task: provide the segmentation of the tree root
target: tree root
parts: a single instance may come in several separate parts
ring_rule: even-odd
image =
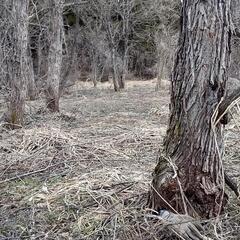
[[[211,238],[209,238],[201,234],[203,230],[203,228],[200,223],[193,218],[187,215],[175,214],[166,210],[161,210],[158,215],[148,215],[148,217],[155,218],[156,218],[162,221],[174,234],[182,239],[187,240],[211,240]]]
[[[224,176],[226,185],[235,193],[238,198],[240,196],[240,192],[237,184],[225,171]]]

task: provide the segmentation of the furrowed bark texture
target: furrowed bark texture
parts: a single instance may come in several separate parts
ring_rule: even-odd
[[[35,100],[37,96],[37,90],[35,81],[35,77],[33,63],[32,57],[30,51],[30,49],[28,49],[28,65],[26,70],[27,72],[28,77],[26,78],[28,79],[27,84],[27,94],[30,100]]]
[[[63,21],[62,17],[63,7],[63,0],[53,0],[50,4],[50,45],[48,61],[48,77],[47,81],[46,94],[47,108],[52,111],[55,112],[59,111],[59,88],[61,75],[62,57],[62,47]]]
[[[10,36],[11,45],[11,49],[6,57],[7,70],[8,74],[8,80],[10,88],[9,101],[8,110],[4,117],[4,121],[8,123],[10,128],[14,128],[22,126],[24,118],[24,109],[26,93],[26,89],[27,75],[25,71],[27,67],[27,62],[28,32],[28,17],[27,13],[28,5],[28,0],[24,0],[20,1],[16,0],[12,0],[9,4],[11,5],[12,10],[12,14],[11,23],[13,24],[12,29]]]
[[[113,78],[114,91],[118,92],[120,88],[119,85],[118,74],[117,70],[116,55],[116,51],[113,47],[111,50],[111,55],[112,63],[113,71],[112,76],[113,74],[112,78]]]
[[[150,198],[152,207],[157,210],[165,209],[195,216],[210,217],[215,216],[222,211],[227,199],[224,189],[224,177],[223,168],[221,160],[224,151],[223,140],[223,128],[220,123],[215,124],[214,118],[215,112],[225,95],[226,82],[228,77],[228,72],[230,57],[231,24],[230,15],[230,1],[226,0],[184,0],[182,8],[182,26],[172,76],[170,118],[167,133],[164,144],[166,148],[159,158],[159,162],[155,169],[152,185],[153,186]],[[172,170],[175,167],[175,177]],[[169,164],[170,160],[174,164]]]

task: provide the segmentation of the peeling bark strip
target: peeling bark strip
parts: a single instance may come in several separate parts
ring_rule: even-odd
[[[181,213],[193,216],[199,215],[203,217],[210,217],[215,216],[221,212],[226,203],[227,197],[223,190],[224,186],[224,177],[221,159],[223,155],[224,148],[223,143],[223,127],[219,122],[213,129],[212,117],[225,95],[226,84],[230,59],[230,41],[231,37],[230,0],[184,0],[182,8],[182,24],[172,77],[171,94],[170,117],[163,155],[168,156],[174,163],[177,177],[173,178],[172,165],[163,156],[159,157],[159,162],[155,169],[153,183],[153,189],[151,195],[151,203],[153,208],[157,210],[164,209],[174,210]]]
[[[45,91],[46,93],[47,106],[51,111],[55,112],[59,111],[59,89],[61,73],[62,59],[62,45],[63,23],[62,15],[63,9],[63,0],[53,0],[49,2],[50,6],[50,45],[48,61],[48,73],[47,86]]]

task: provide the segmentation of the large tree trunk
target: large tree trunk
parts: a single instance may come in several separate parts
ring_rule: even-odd
[[[19,127],[23,125],[24,117],[24,109],[25,105],[26,91],[27,73],[25,71],[28,65],[28,56],[27,52],[28,44],[28,17],[27,13],[28,7],[28,0],[14,0],[6,4],[11,4],[12,13],[10,20],[10,24],[13,24],[9,40],[9,44],[7,47],[11,46],[8,51],[6,49],[7,54],[5,59],[7,74],[7,78],[8,84],[10,88],[8,109],[3,118],[2,119],[12,128]]]
[[[232,54],[231,58],[230,75],[231,77],[240,79],[240,63],[239,65],[240,59],[240,0],[232,0],[232,15],[234,26],[234,35],[232,39]]]
[[[33,60],[32,58],[30,49],[28,47],[28,62],[27,69],[26,69],[28,77],[27,78],[27,94],[30,100],[35,100],[37,96],[37,91],[35,79],[35,76],[33,64]]]
[[[170,118],[167,133],[164,144],[165,148],[159,157],[159,162],[155,169],[150,199],[152,207],[156,210],[166,209],[193,216],[211,217],[217,215],[222,211],[227,199],[227,196],[224,191],[224,173],[222,163],[222,159],[224,150],[223,133],[223,127],[219,121],[218,108],[221,103],[225,101],[225,93],[230,57],[230,41],[231,35],[230,22],[230,1],[224,0],[210,0],[206,1],[188,0],[184,0],[182,8],[182,26],[178,46],[179,44],[172,76]]]
[[[50,4],[50,41],[50,45],[48,61],[48,71],[47,86],[45,91],[46,93],[47,108],[51,111],[55,112],[59,111],[59,88],[61,75],[62,55],[62,45],[63,23],[62,15],[63,9],[63,0],[53,0]]]

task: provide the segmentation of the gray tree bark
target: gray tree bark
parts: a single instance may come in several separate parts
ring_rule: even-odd
[[[117,91],[115,92],[119,91],[120,87],[119,86],[119,82],[118,77],[119,77],[117,69],[117,62],[116,55],[116,51],[114,47],[111,48],[111,52],[112,68],[112,72],[113,70],[112,74],[114,89],[114,91]]]
[[[166,54],[166,50],[165,52],[163,49],[161,49],[158,54],[158,59],[159,57],[157,65],[157,81],[155,89],[157,91],[159,91],[161,87],[162,80],[164,76],[164,71],[166,63],[167,63],[168,57]]]
[[[70,33],[71,37],[71,41],[68,41],[68,45],[66,42],[67,53],[67,57],[64,57],[66,58],[61,60],[63,61],[67,61],[67,64],[64,65],[65,69],[62,68],[62,78],[61,76],[59,95],[61,96],[63,93],[65,88],[66,88],[75,84],[75,79],[70,81],[69,76],[71,76],[73,72],[75,76],[76,74],[77,69],[76,71],[77,66],[76,61],[77,63],[78,47],[78,42],[80,30],[79,20],[79,16],[80,14],[78,10],[76,10],[76,23],[74,27],[72,27],[72,29]]]
[[[37,96],[37,90],[35,80],[35,75],[33,65],[33,60],[30,51],[29,46],[28,48],[28,62],[26,71],[28,76],[27,79],[27,94],[30,100],[35,100]]]
[[[47,107],[50,111],[55,112],[59,111],[59,88],[61,76],[62,56],[62,45],[63,23],[62,15],[63,9],[63,0],[54,0],[50,2],[50,39],[50,44],[48,60],[48,68],[47,85],[45,90],[46,96],[46,103]]]
[[[230,58],[231,25],[230,6],[230,1],[224,0],[210,0],[206,1],[188,0],[183,0],[181,29],[175,63],[172,75],[171,95],[170,116],[167,133],[164,144],[165,148],[158,158],[159,162],[155,169],[150,198],[151,207],[156,210],[167,209],[172,211],[195,216],[210,217],[218,215],[222,210],[227,201],[227,196],[224,191],[224,171],[222,163],[222,159],[224,150],[223,127],[219,120],[218,116],[219,106],[226,100],[226,84],[228,77],[228,73]]]
[[[14,128],[21,127],[24,121],[24,112],[26,93],[27,73],[25,72],[28,66],[28,11],[27,13],[29,1],[25,0],[20,1],[18,0],[13,0],[8,2],[6,8],[9,7],[11,8],[11,17],[9,17],[9,25],[12,25],[12,30],[8,31],[9,36],[8,40],[9,44],[7,44],[5,54],[5,59],[4,64],[7,66],[3,67],[7,70],[7,76],[6,76],[9,88],[8,103],[8,108],[2,119],[7,123],[10,128]]]
[[[121,8],[120,14],[122,18],[122,37],[121,41],[122,45],[120,51],[121,63],[121,67],[119,75],[119,80],[118,78],[119,84],[119,88],[124,90],[126,82],[126,77],[128,70],[128,58],[129,44],[130,24],[131,12],[133,8],[135,3],[134,1],[126,0],[127,1],[122,1],[120,5],[121,5],[120,10]]]
[[[95,49],[92,49],[91,53],[92,67],[91,65],[92,71],[92,79],[94,87],[97,87],[98,79],[98,62],[97,57],[98,57],[96,52]]]

